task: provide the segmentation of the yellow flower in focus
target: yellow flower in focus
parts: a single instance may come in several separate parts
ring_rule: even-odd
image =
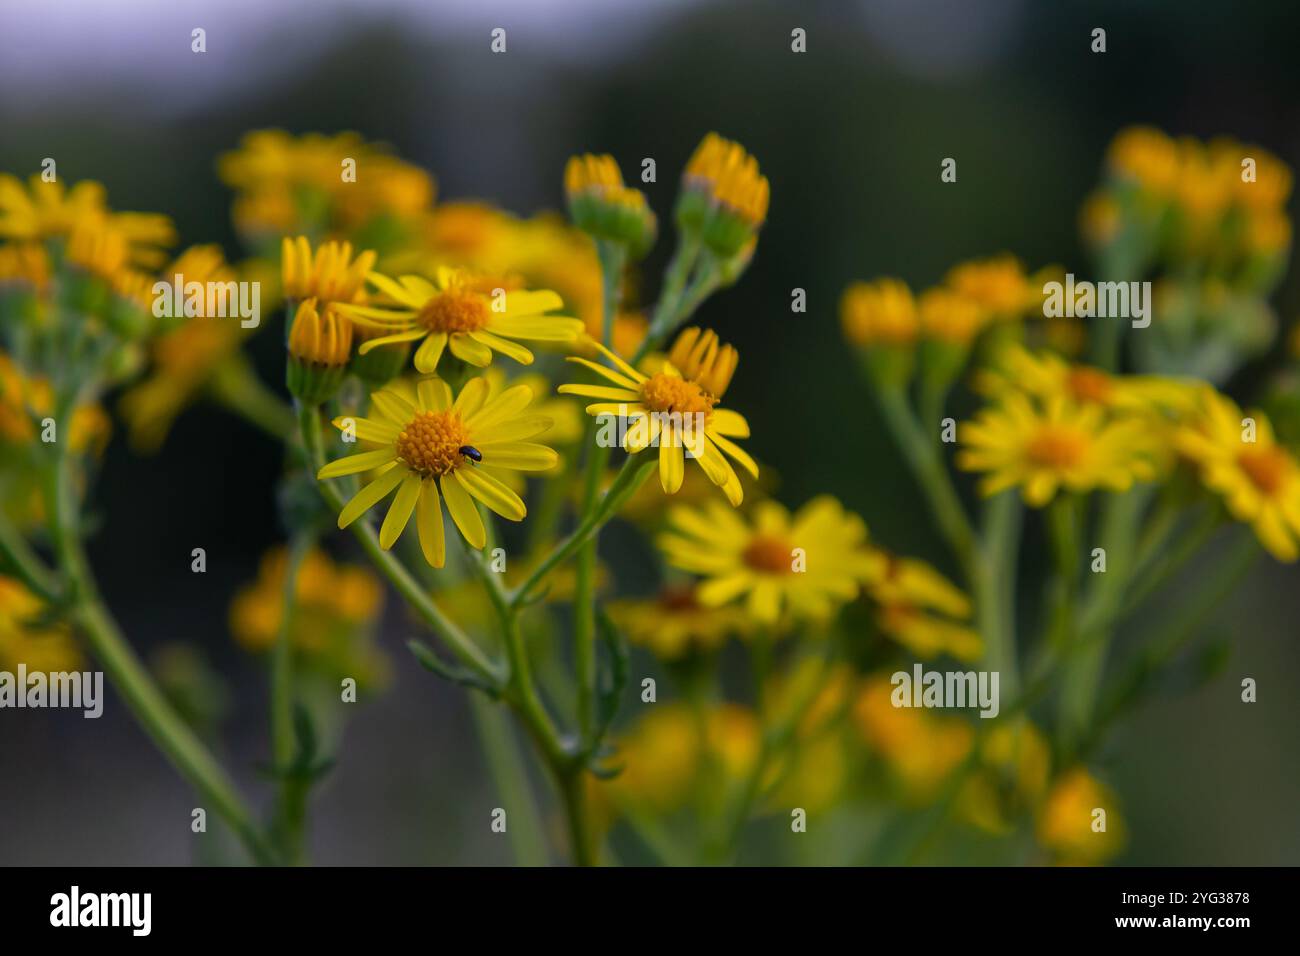
[[[644,193],[624,185],[619,167],[612,156],[587,154],[570,158],[566,166],[564,178],[566,196],[571,217],[577,226],[593,236],[626,245],[633,258],[640,258],[654,242],[657,227],[655,216],[648,206]]]
[[[1191,421],[1175,435],[1176,448],[1195,463],[1205,486],[1222,497],[1230,513],[1238,520],[1250,524],[1264,547],[1280,561],[1291,562],[1300,557],[1300,467],[1293,456],[1277,442],[1270,421],[1260,412],[1251,412],[1252,427],[1232,400],[1208,388],[1203,393],[1201,407]],[[1244,440],[1253,433],[1253,441]]]
[[[724,260],[752,255],[753,242],[767,215],[770,198],[769,180],[760,174],[758,162],[739,144],[709,132],[688,162],[683,174],[683,189],[677,205],[677,219],[685,230],[701,232],[705,243]]]
[[[840,313],[844,334],[850,343],[862,347],[879,345],[896,346],[910,346],[917,339],[920,329],[920,321],[915,301],[909,288],[899,279],[881,278],[872,282],[856,282],[847,287],[841,298]]]
[[[582,323],[571,317],[546,314],[563,306],[560,296],[550,290],[485,292],[466,272],[439,268],[435,284],[417,276],[405,275],[399,281],[371,272],[369,282],[398,304],[394,309],[339,304],[338,309],[356,324],[382,332],[381,336],[364,341],[358,351],[363,354],[378,346],[422,340],[414,356],[415,368],[422,373],[434,373],[446,348],[457,358],[479,368],[490,365],[495,350],[525,365],[533,363],[533,353],[514,340],[572,343],[583,330]]]
[[[479,468],[479,464],[517,471],[544,471],[554,466],[558,456],[552,448],[527,441],[550,428],[552,420],[539,414],[522,414],[534,396],[529,388],[517,385],[489,398],[489,384],[482,378],[471,379],[454,399],[448,383],[431,377],[417,383],[414,403],[396,389],[383,389],[371,395],[372,419],[342,416],[333,422],[340,429],[353,425],[357,439],[380,444],[380,448],[341,459],[323,467],[316,477],[326,479],[375,470],[378,474],[343,507],[337,525],[343,529],[396,490],[396,494],[379,532],[381,547],[391,549],[414,513],[420,545],[428,564],[438,569],[446,563],[442,501],[444,497],[452,520],[471,547],[482,550],[487,534],[474,501],[478,501],[508,520],[521,521],[527,512],[522,499],[502,482]]]
[[[1064,864],[1091,865],[1101,863],[1117,854],[1125,844],[1125,829],[1114,794],[1101,784],[1081,766],[1066,772],[1055,780],[1040,812],[1037,827],[1037,838],[1039,843],[1056,854]],[[1097,810],[1105,811],[1105,830],[1099,831],[1093,828],[1100,825],[1100,818],[1094,815]]]
[[[656,539],[671,566],[706,578],[696,592],[700,603],[716,608],[744,597],[747,612],[756,622],[770,627],[785,619],[825,621],[838,607],[856,597],[862,585],[878,578],[883,571],[883,559],[867,546],[867,525],[829,496],[819,496],[806,504],[793,515],[776,502],[764,501],[755,506],[752,523],[715,501],[697,509],[678,505],[669,510],[669,530]]]
[[[632,455],[657,444],[661,488],[668,494],[676,494],[684,484],[685,450],[689,450],[711,481],[723,491],[734,507],[744,499],[740,481],[724,453],[738,462],[757,480],[758,465],[732,438],[749,438],[749,423],[737,412],[717,406],[734,373],[739,357],[732,346],[720,346],[716,334],[689,327],[680,334],[670,354],[683,368],[670,361],[651,376],[642,373],[602,346],[596,346],[615,369],[572,355],[569,360],[591,369],[614,386],[565,384],[557,391],[602,400],[585,407],[588,414],[627,426],[619,444]]]
[[[611,618],[632,644],[649,648],[656,656],[666,660],[679,659],[694,651],[709,652],[719,649],[730,636],[744,634],[747,630],[747,619],[737,607],[707,607],[698,601],[694,586],[667,586],[652,598],[611,601],[606,608]]]
[[[376,252],[368,250],[354,256],[351,243],[327,242],[322,244],[313,252],[306,236],[298,236],[294,241],[286,237],[282,241],[281,267],[283,295],[289,299],[317,298],[323,306],[333,302],[354,303],[365,301],[364,283],[376,260]]]
[[[1071,492],[1085,492],[1100,488],[1124,492],[1136,481],[1151,481],[1158,475],[1157,448],[1153,451],[1150,432],[1138,418],[1107,422],[1104,411],[1095,405],[1079,405],[1060,395],[1051,397],[1042,408],[1018,392],[981,411],[972,422],[964,423],[958,434],[962,448],[955,461],[963,470],[987,472],[980,485],[981,495],[990,496],[1019,485],[1025,502],[1034,507],[1044,507],[1061,488]]]
[[[32,624],[46,609],[45,603],[17,579],[0,575],[0,670],[15,672],[21,663],[30,672],[58,673],[78,670],[82,663],[82,655],[78,644],[67,626]]]
[[[858,730],[870,746],[879,753],[911,799],[923,800],[933,795],[954,770],[968,757],[974,741],[974,733],[969,724],[960,718],[933,714],[923,709],[893,706],[892,699],[893,688],[888,675],[878,674],[865,679],[854,705],[853,714]]]

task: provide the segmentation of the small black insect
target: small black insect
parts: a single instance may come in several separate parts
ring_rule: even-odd
[[[477,463],[482,461],[482,453],[475,447],[466,445],[459,448],[458,453],[463,456],[472,460]]]

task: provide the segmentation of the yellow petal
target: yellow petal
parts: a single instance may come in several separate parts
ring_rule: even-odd
[[[340,512],[338,519],[338,528],[345,528],[381,500],[402,482],[407,473],[405,469],[395,467],[359,490]]]
[[[413,361],[417,371],[427,374],[435,371],[447,344],[448,337],[445,332],[430,332],[415,353]]]
[[[474,340],[464,333],[451,333],[449,340],[449,346],[452,354],[466,362],[477,367],[487,367],[491,362],[491,350],[486,346]]]
[[[485,546],[486,540],[485,530],[473,500],[461,484],[453,478],[444,475],[440,480],[442,493],[453,521],[465,539],[473,548],[481,550]]]
[[[325,479],[348,475],[370,470],[395,459],[397,454],[391,447],[349,456],[328,464],[321,468],[317,474],[317,479]]]
[[[526,514],[526,508],[521,498],[513,491],[496,479],[471,467],[458,468],[453,474],[455,478],[466,491],[500,516],[513,521],[522,521]]]
[[[434,568],[442,568],[445,563],[445,541],[442,512],[436,481],[432,478],[424,480],[416,510],[417,531],[422,552],[427,562]]]
[[[382,524],[380,532],[380,546],[387,551],[397,541],[407,524],[420,494],[421,480],[420,476],[414,473],[407,473]]]
[[[659,474],[662,488],[666,494],[675,494],[680,490],[684,477],[684,453],[678,442],[665,440],[666,434],[670,430],[666,428],[660,438],[659,453]]]

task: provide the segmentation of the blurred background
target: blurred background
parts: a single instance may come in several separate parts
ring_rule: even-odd
[[[658,183],[641,185],[667,223],[680,167],[710,129],[745,144],[771,181],[772,207],[755,262],[739,285],[707,302],[699,318],[737,346],[743,359],[728,400],[759,424],[748,447],[782,476],[777,495],[791,506],[827,490],[865,517],[881,544],[949,566],[843,345],[835,308],[848,281],[891,274],[926,287],[960,259],[1011,251],[1033,269],[1053,262],[1086,275],[1077,217],[1113,133],[1132,122],[1205,138],[1221,134],[1260,144],[1300,168],[1300,72],[1294,66],[1300,7],[1288,0],[1240,5],[1192,2],[1033,3],[1028,0],[871,0],[862,3],[567,0],[375,0],[24,2],[5,0],[0,18],[0,170],[26,177],[54,156],[61,179],[104,181],[114,208],[162,211],[175,218],[182,244],[219,241],[232,259],[241,256],[213,162],[249,129],[362,133],[435,174],[440,199],[485,198],[521,215],[562,207],[561,169],[575,151],[611,152],[631,175],[645,156],[657,160]],[[1193,693],[1162,696],[1121,728],[1098,763],[1121,796],[1131,837],[1119,864],[1293,864],[1300,860],[1300,658],[1295,571],[1265,560],[1218,615],[1233,651],[1223,677]],[[106,456],[98,506],[104,522],[90,552],[110,605],[142,652],[176,640],[199,643],[231,685],[225,756],[243,783],[265,794],[254,767],[266,760],[264,671],[230,640],[226,607],[279,535],[273,491],[283,454],[273,441],[209,405],[185,412],[159,455],[143,458],[115,440]],[[396,663],[391,691],[354,713],[338,763],[316,802],[311,852],[317,863],[507,863],[510,849],[485,826],[495,800],[461,691],[416,668],[401,648],[411,631],[393,603],[380,641]],[[74,712],[0,713],[0,864],[186,863],[191,859],[190,792],[112,699],[98,722]],[[250,346],[266,382],[283,381],[279,333],[259,335]],[[1300,288],[1293,267],[1273,303],[1288,326],[1300,312]],[[1245,399],[1276,354],[1245,370],[1228,390]],[[1238,703],[1240,677],[1259,680],[1259,703]],[[657,277],[672,245],[663,239],[643,271]],[[207,548],[207,574],[189,573],[192,548]],[[957,159],[958,183],[939,183],[942,158]],[[489,52],[490,31],[506,28],[507,55]],[[808,313],[790,314],[792,288],[807,290]],[[1091,29],[1107,29],[1107,53],[1090,53]],[[790,52],[792,28],[807,30],[807,54]],[[207,54],[190,52],[192,28],[206,29]],[[604,555],[617,568],[617,535]]]

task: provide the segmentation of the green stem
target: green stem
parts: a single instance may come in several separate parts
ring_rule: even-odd
[[[307,788],[303,781],[295,778],[289,772],[294,761],[296,746],[294,726],[293,651],[292,637],[297,607],[297,583],[301,566],[313,544],[312,535],[300,532],[292,535],[287,556],[283,589],[281,622],[271,659],[271,728],[273,765],[279,777],[276,814],[274,830],[280,842],[282,854],[288,863],[295,864],[301,862],[303,841],[302,837],[306,814]]]
[[[876,388],[877,399],[885,421],[919,483],[938,526],[963,569],[969,569],[976,545],[974,531],[948,474],[941,453],[915,418],[907,402],[906,395],[901,388],[882,384]]]
[[[666,274],[663,289],[645,338],[630,362],[634,367],[651,351],[659,346],[667,336],[690,313],[684,313],[681,307],[683,292],[688,278],[700,255],[701,244],[699,239],[688,234],[681,234],[679,238],[678,246]]]
[[[484,752],[489,771],[503,802],[509,804],[510,825],[508,829],[516,864],[523,866],[536,867],[548,865],[548,856],[543,827],[532,793],[532,787],[524,766],[523,757],[516,744],[506,712],[479,694],[469,694],[470,709]]]
[[[35,594],[47,603],[56,604],[61,599],[59,583],[54,573],[49,569],[7,518],[0,514],[0,554],[4,559],[3,568],[14,574]]]
[[[238,356],[220,364],[207,384],[208,393],[214,401],[243,418],[277,440],[286,441],[291,439],[295,430],[294,414],[292,409],[261,381],[244,357]]]
[[[235,787],[217,761],[167,701],[129,645],[100,598],[82,547],[77,522],[77,507],[67,455],[60,444],[47,481],[51,530],[60,568],[70,584],[71,615],[104,670],[138,722],[178,770],[240,838],[256,863],[275,863],[275,856]]]
[[[1016,490],[1008,490],[986,501],[983,535],[977,558],[971,562],[968,571],[972,579],[978,627],[985,643],[985,659],[988,669],[999,673],[1000,693],[1015,694],[1019,683],[1015,633],[1015,593],[1018,547],[1022,507]]]

